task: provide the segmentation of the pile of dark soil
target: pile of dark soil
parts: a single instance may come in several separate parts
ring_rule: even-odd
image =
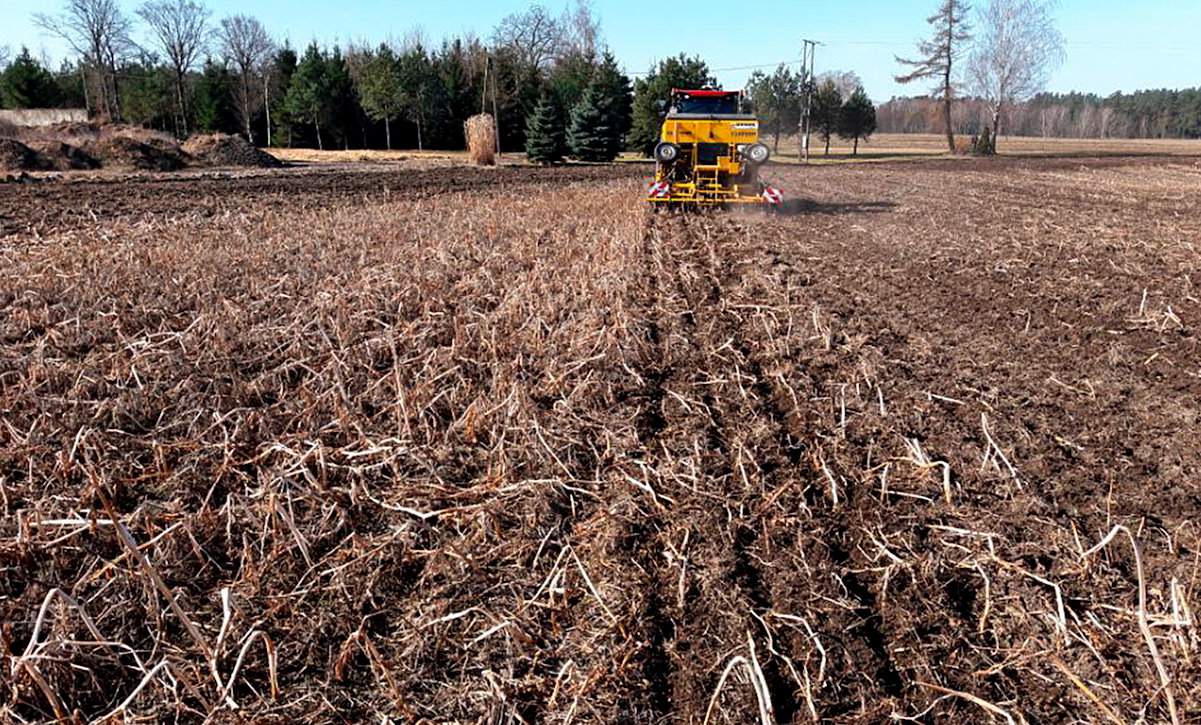
[[[183,145],[182,150],[205,165],[218,166],[231,166],[272,168],[282,166],[281,162],[272,155],[257,148],[240,136],[221,134],[212,134],[191,137]]]
[[[23,171],[37,168],[38,160],[37,154],[25,144],[15,139],[7,138],[0,138],[0,171]]]
[[[64,122],[44,127],[35,131],[37,135],[44,138],[59,140],[76,146],[99,139],[104,128],[110,128],[96,122]]]
[[[95,157],[76,146],[58,141],[31,142],[30,147],[37,157],[37,168],[43,170],[65,171],[72,170],[87,170],[99,168],[101,164]]]
[[[122,135],[114,135],[101,138],[92,144],[88,144],[87,150],[107,168],[119,168],[161,171],[175,171],[186,165],[186,158],[180,149],[167,144],[146,142]]]

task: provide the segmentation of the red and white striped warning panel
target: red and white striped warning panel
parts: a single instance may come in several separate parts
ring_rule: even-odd
[[[648,190],[648,197],[654,199],[664,199],[669,197],[671,192],[671,184],[665,181],[656,181],[651,184]]]
[[[766,203],[773,205],[780,205],[783,201],[783,192],[776,188],[768,186],[764,188],[762,195]]]

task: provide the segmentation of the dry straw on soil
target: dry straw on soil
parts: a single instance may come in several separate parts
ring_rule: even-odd
[[[475,164],[483,166],[491,166],[496,164],[496,145],[497,141],[493,116],[489,114],[479,114],[468,119],[464,125],[469,154]]]
[[[641,180],[616,176],[629,167],[291,175],[246,179],[23,186],[6,191],[0,251],[0,618],[4,622],[0,720],[113,717],[151,721],[578,723],[1186,722],[1201,701],[1201,647],[1195,617],[1197,586],[1201,294],[1194,275],[1201,231],[1201,170],[1194,166],[964,162],[779,171],[779,184],[811,194],[803,215],[651,215],[640,208]],[[82,204],[9,236],[9,208],[33,218]]]

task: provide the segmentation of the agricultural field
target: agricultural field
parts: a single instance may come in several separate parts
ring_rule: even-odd
[[[569,723],[1192,722],[1201,705],[1198,615],[1201,566],[1201,164],[1196,157],[936,160],[770,168],[769,179],[790,196],[781,213],[653,214],[642,200],[650,167],[636,164],[480,169],[441,164],[268,169],[0,185],[0,720],[292,722]]]
[[[1171,139],[1107,139],[1014,137],[1002,136],[998,142],[999,152],[1006,156],[1102,157],[1109,156],[1142,156],[1151,157],[1184,156],[1193,157],[1201,155],[1201,140]],[[946,136],[938,134],[879,133],[860,143],[858,161],[893,160],[947,155]],[[797,142],[795,136],[782,139],[777,158],[783,161],[795,163],[797,158]],[[848,142],[836,137],[832,139],[830,154],[840,162],[845,162],[853,150]],[[825,162],[824,145],[815,137],[811,142],[811,162],[819,164]],[[968,138],[959,136],[960,143],[967,143]]]
[[[1201,140],[1153,139],[1085,139],[1002,137],[999,143],[1003,156],[1036,157],[1197,157],[1201,156]],[[810,164],[918,160],[948,156],[945,136],[937,134],[899,134],[879,133],[861,142],[857,157],[852,155],[852,145],[836,137],[832,139],[829,159],[824,154],[824,144],[813,138]],[[428,151],[319,151],[308,149],[274,149],[273,153],[286,162],[323,165],[336,164],[403,164],[409,168],[445,167],[461,165],[467,161],[465,152]],[[784,136],[773,154],[779,163],[797,164],[798,145],[795,136]],[[520,156],[509,154],[501,158],[501,164],[524,163]],[[644,158],[634,153],[625,153],[621,160],[625,162],[643,162]],[[773,140],[765,136],[765,141],[775,148]],[[953,158],[970,161],[970,156]]]

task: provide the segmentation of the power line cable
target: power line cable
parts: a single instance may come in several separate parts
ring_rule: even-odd
[[[804,61],[801,59],[793,59],[770,63],[766,63],[750,65],[719,68],[710,68],[709,72],[714,73],[764,69],[769,68],[776,68],[782,65],[787,66],[801,65]],[[629,76],[646,76],[658,71],[648,71],[634,72],[622,69],[624,73]]]

